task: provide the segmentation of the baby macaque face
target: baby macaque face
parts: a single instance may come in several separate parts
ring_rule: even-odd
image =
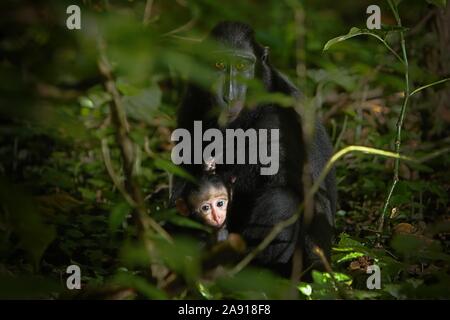
[[[203,175],[196,184],[189,184],[185,186],[184,194],[174,202],[179,213],[185,216],[188,216],[193,214],[204,223],[215,228],[219,229],[225,226],[227,216],[228,204],[232,201],[233,185],[236,181],[236,177],[230,177],[228,182],[222,177],[211,173]]]
[[[225,186],[207,185],[198,192],[191,195],[188,200],[195,213],[207,224],[214,227],[219,228],[223,225],[226,219],[228,202],[228,194],[227,190]]]

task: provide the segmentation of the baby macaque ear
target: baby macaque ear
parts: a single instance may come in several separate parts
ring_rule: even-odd
[[[176,207],[179,213],[185,216],[188,216],[190,214],[189,209],[185,201],[181,198],[180,198],[175,201],[175,203]]]
[[[216,162],[214,158],[213,157],[209,157],[205,162],[203,166],[204,171],[208,174],[214,175],[215,174],[216,166]]]

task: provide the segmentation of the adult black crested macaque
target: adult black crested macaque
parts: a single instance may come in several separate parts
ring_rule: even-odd
[[[303,200],[303,189],[302,178],[304,161],[308,159],[311,169],[312,180],[317,179],[322,169],[332,154],[332,147],[324,127],[317,120],[311,146],[306,150],[304,142],[300,117],[294,109],[279,106],[273,103],[263,104],[253,108],[246,108],[248,81],[255,78],[260,80],[268,92],[280,92],[298,99],[300,95],[298,89],[283,75],[272,66],[269,57],[269,50],[256,42],[252,28],[246,24],[238,22],[221,22],[210,32],[210,39],[220,45],[216,51],[204,53],[217,58],[212,66],[216,71],[216,78],[210,91],[195,85],[190,85],[178,113],[178,127],[186,129],[193,133],[193,122],[197,120],[202,121],[204,129],[210,128],[227,129],[279,129],[279,171],[273,175],[260,175],[261,163],[253,164],[217,164],[216,173],[225,179],[237,178],[233,188],[233,201],[229,204],[227,218],[227,231],[242,235],[250,249],[259,244],[270,231],[275,224],[287,219],[297,212]],[[284,229],[257,257],[254,263],[267,267],[287,277],[291,272],[293,255],[296,247],[301,248],[303,255],[303,269],[309,266],[321,268],[320,258],[313,253],[314,245],[320,247],[329,259],[333,234],[336,205],[336,189],[334,172],[329,173],[315,197],[313,218],[306,226],[300,218],[296,224]],[[192,164],[182,166],[196,177],[201,176],[201,166]],[[176,182],[172,199],[177,198],[181,191]],[[219,120],[219,114],[225,114],[225,123]]]

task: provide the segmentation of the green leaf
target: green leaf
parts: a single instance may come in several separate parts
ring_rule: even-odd
[[[62,291],[63,288],[59,282],[49,278],[43,278],[42,276],[20,275],[11,276],[6,274],[0,274],[0,299],[48,299],[55,293]]]
[[[319,284],[324,284],[326,283],[331,279],[327,273],[322,273],[315,270],[312,272],[312,276],[314,283]]]
[[[146,281],[144,278],[126,273],[122,272],[114,277],[113,282],[116,284],[128,287],[130,286],[140,292],[148,298],[151,299],[158,299],[156,300],[168,299],[165,293],[152,284]]]
[[[398,60],[403,63],[404,63],[403,59],[387,44],[387,42],[378,35],[370,30],[353,27],[351,29],[348,34],[334,38],[328,41],[325,45],[322,51],[326,51],[331,47],[337,43],[341,42],[354,37],[362,35],[368,35],[374,37],[383,43],[386,48],[393,53]]]
[[[172,223],[179,226],[193,229],[202,230],[211,233],[211,228],[208,227],[198,222],[182,216],[178,214],[173,214],[175,215],[170,216],[167,220]]]
[[[332,279],[331,275],[327,272],[312,271],[312,276],[315,283],[331,283]],[[333,274],[334,278],[337,282],[347,282],[353,280],[348,275],[341,273],[334,272]]]
[[[380,295],[381,297],[383,293],[378,290],[367,291],[361,290],[354,290],[354,289],[350,291],[349,292],[353,300],[354,299],[363,300],[380,298]]]
[[[312,292],[312,288],[310,284],[306,283],[300,283],[298,286],[299,291],[303,294],[308,297],[311,296]]]
[[[143,245],[142,243],[133,243],[129,242],[124,244],[120,250],[120,259],[126,266],[131,267],[137,267],[135,266],[143,267],[148,266],[151,262],[150,258],[149,253]]]
[[[158,86],[154,86],[143,90],[138,94],[130,96],[125,96],[123,99],[123,103],[128,116],[133,119],[139,121],[144,121],[147,123],[151,124],[154,114],[157,110],[161,103],[162,93]]]
[[[214,296],[206,285],[200,282],[197,285],[198,290],[200,293],[204,298],[209,300],[214,299]]]
[[[366,247],[361,243],[349,237],[346,233],[342,233],[340,236],[340,240],[337,248],[333,248],[333,250],[340,251],[345,251],[358,249],[362,249],[366,250]]]
[[[171,162],[161,158],[156,158],[154,161],[154,165],[159,169],[164,170],[177,176],[181,177],[194,183],[196,183],[196,179],[186,171],[180,167],[176,165]]]
[[[20,241],[19,245],[28,255],[33,264],[34,268],[38,269],[39,264],[43,254],[49,245],[56,237],[56,231],[54,226],[46,224],[39,213],[33,199],[27,195],[25,191],[15,185],[10,184],[2,179],[0,179],[0,202],[4,211],[10,212],[9,217],[13,232],[17,235]]]
[[[430,239],[412,234],[401,234],[394,237],[391,243],[392,248],[397,252],[408,258],[414,258],[420,261],[427,260],[450,261],[450,255],[445,254],[442,250],[441,244],[437,242]]]
[[[183,276],[187,282],[198,280],[200,273],[201,248],[199,242],[187,237],[179,237],[174,239],[174,243],[168,243],[167,241],[159,239],[155,241],[158,255],[162,260],[166,266]]]
[[[132,85],[126,82],[122,79],[118,79],[116,83],[116,85],[121,94],[125,96],[134,96],[139,94],[141,90]]]
[[[122,202],[113,208],[109,217],[109,228],[111,232],[115,232],[130,212],[131,208],[129,204],[126,202]]]
[[[349,32],[348,34],[341,36],[336,37],[328,41],[325,45],[323,49],[323,51],[325,51],[329,50],[331,46],[335,45],[335,44],[346,40],[356,36],[365,34],[362,29],[356,28],[357,27],[352,27]]]
[[[83,198],[83,199],[91,201],[95,201],[97,196],[95,192],[91,190],[86,188],[81,187],[77,189],[81,194]]]
[[[229,296],[239,299],[286,299],[289,295],[292,289],[291,284],[285,279],[283,279],[266,270],[251,268],[247,268],[233,276],[223,276],[217,280],[218,285],[222,290],[225,293]]]
[[[334,277],[335,277],[336,281],[341,282],[347,282],[347,283],[352,281],[351,277],[343,273],[333,273]]]
[[[364,256],[366,254],[359,252],[353,252],[345,255],[336,262],[339,263],[340,263],[351,260],[356,259],[356,258]]]

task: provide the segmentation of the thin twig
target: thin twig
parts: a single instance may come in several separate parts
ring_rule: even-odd
[[[117,174],[116,174],[111,161],[109,149],[107,140],[108,139],[105,138],[101,139],[101,146],[102,154],[105,166],[109,175],[115,186],[119,191],[131,207],[136,207],[136,204],[134,200],[128,194],[120,181],[120,179]]]
[[[411,92],[410,97],[425,89],[439,84],[444,83],[448,81],[450,81],[450,78],[446,78],[435,82],[422,86],[418,88]]]
[[[346,115],[345,113],[342,129],[336,140],[334,148],[334,150],[336,150],[338,149],[342,139],[347,127],[348,117],[347,113]]]
[[[163,34],[162,37],[171,36],[172,36],[178,33],[192,29],[195,25],[196,24],[199,17],[199,11],[197,7],[193,7],[195,8],[192,11],[192,17],[188,22],[181,26],[174,29]]]
[[[144,12],[143,22],[144,26],[147,26],[149,24],[151,16],[153,4],[153,0],[147,0]]]
[[[450,147],[448,147],[438,150],[435,151],[421,158],[419,158],[418,162],[421,163],[429,161],[444,154],[449,153],[450,153]]]

